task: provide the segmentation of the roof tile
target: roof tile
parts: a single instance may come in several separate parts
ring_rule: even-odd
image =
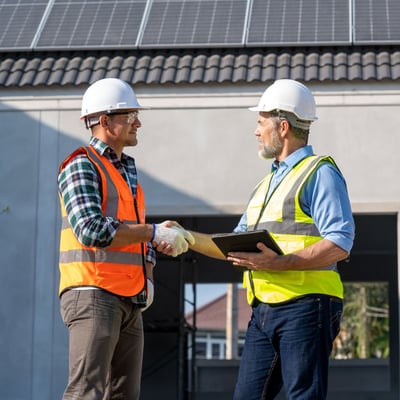
[[[9,73],[14,61],[12,59],[8,58],[0,62],[0,85],[2,86],[6,86],[6,83],[8,79]]]
[[[294,78],[302,81],[377,80],[396,80],[400,78],[400,52],[396,46],[386,46],[376,47],[370,46],[344,47],[284,48],[214,49],[158,50],[112,50],[78,52],[74,51],[44,52],[0,53],[0,85],[4,87],[55,86],[71,86],[86,85],[105,77],[119,77],[133,84],[178,84],[236,82],[254,83],[271,81],[281,78]]]
[[[165,60],[165,57],[162,55],[158,55],[151,60],[147,78],[147,83],[150,83],[154,81],[161,82],[163,73],[163,68]]]
[[[319,53],[314,51],[306,55],[305,62],[307,66],[307,67],[304,72],[304,81],[318,80],[319,66]]]
[[[347,54],[344,52],[340,52],[334,56],[333,61],[333,68],[334,80],[343,80],[347,79]]]
[[[203,82],[203,77],[206,70],[206,64],[207,58],[205,54],[201,54],[193,58],[192,65],[191,64],[190,72],[189,83]]]
[[[160,83],[174,83],[179,59],[177,55],[171,55],[167,57],[166,58],[164,62],[164,69],[161,81]]]

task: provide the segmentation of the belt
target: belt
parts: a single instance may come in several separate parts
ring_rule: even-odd
[[[121,300],[130,302],[139,306],[140,307],[145,307],[147,304],[147,299],[146,290],[144,290],[137,295],[133,296],[122,296],[108,291],[98,287],[90,286],[83,286],[81,287],[77,287],[69,289],[70,290],[101,290],[118,298]]]
[[[147,299],[146,292],[144,289],[142,292],[137,295],[133,296],[122,296],[114,294],[116,296],[121,299],[121,300],[130,302],[139,306],[139,307],[143,307],[147,305]]]

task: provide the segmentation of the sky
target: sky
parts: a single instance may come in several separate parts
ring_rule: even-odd
[[[212,284],[197,284],[197,308],[198,308],[211,301],[219,297],[227,292],[227,283],[218,284],[214,283]],[[192,302],[193,302],[193,295],[192,286],[193,285],[189,284],[185,286],[185,298]],[[185,313],[192,310],[192,306],[187,302],[185,302]]]

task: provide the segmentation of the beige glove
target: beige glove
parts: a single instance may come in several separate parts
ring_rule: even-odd
[[[152,281],[150,281],[152,280],[147,278],[147,282],[146,295],[147,299],[146,302],[146,306],[142,308],[141,309],[142,312],[146,310],[150,307],[153,302],[154,298],[154,285]]]
[[[170,245],[173,249],[172,256],[175,257],[182,253],[186,252],[189,248],[188,243],[185,239],[182,230],[178,229],[174,229],[163,225],[164,223],[159,224],[153,224],[154,234],[153,232],[154,237],[153,241],[159,244],[163,241]]]
[[[182,234],[185,239],[189,244],[190,245],[194,245],[195,243],[195,239],[191,233],[183,228],[183,227],[179,225],[180,226],[171,226],[171,229],[173,229],[177,230]]]

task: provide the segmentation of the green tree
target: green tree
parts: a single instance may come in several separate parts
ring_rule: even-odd
[[[332,358],[343,358],[347,359],[356,358],[387,358],[389,355],[389,324],[388,287],[387,283],[376,282],[372,283],[357,283],[344,283],[345,292],[344,309],[341,330],[335,342],[332,354]]]

